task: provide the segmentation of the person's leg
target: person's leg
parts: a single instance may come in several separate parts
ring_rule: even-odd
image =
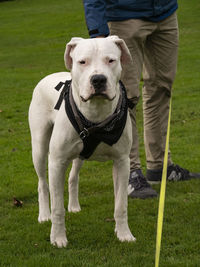
[[[157,26],[155,31],[151,35],[147,37],[144,50],[144,66],[143,77],[144,81],[143,94],[144,129],[144,135],[147,165],[147,171],[146,176],[149,181],[154,182],[160,181],[162,177],[162,171],[166,137],[168,121],[169,107],[172,85],[175,77],[177,64],[178,44],[178,26],[176,14],[175,13],[163,21],[156,23]],[[168,160],[167,179],[171,181],[187,180],[193,178],[200,178],[200,173],[192,173],[181,167],[172,163],[170,152],[168,154]]]
[[[144,124],[144,136],[145,146],[147,165],[147,169],[162,169],[168,120],[169,106],[172,86],[175,76],[177,65],[178,43],[178,26],[175,12],[173,15],[159,23],[156,23],[157,26],[155,31],[147,38],[144,50],[144,66],[143,77],[144,81],[143,92],[143,102]],[[168,165],[172,164],[169,152]]]
[[[137,129],[136,122],[136,106],[139,100],[140,95],[139,86],[142,71],[143,63],[143,45],[145,37],[140,30],[142,26],[143,22],[142,20],[130,19],[132,20],[119,21],[109,23],[110,33],[112,35],[117,35],[125,41],[128,47],[132,57],[132,64],[122,66],[122,74],[121,79],[125,86],[127,90],[127,95],[130,100],[135,104],[135,108],[129,110],[131,118],[132,126],[133,143],[130,155],[130,161],[131,159],[130,165],[131,171],[142,168],[141,167],[139,156],[139,146]]]
[[[130,197],[135,198],[143,198],[154,197],[158,194],[150,186],[143,175],[141,170],[141,166],[139,156],[139,146],[137,129],[136,124],[136,104],[138,103],[140,94],[139,90],[139,86],[143,64],[143,44],[147,34],[146,30],[148,22],[140,20],[127,20],[125,21],[117,22],[113,22],[109,23],[111,35],[117,35],[125,41],[128,47],[132,57],[133,62],[127,66],[123,66],[123,70],[121,79],[125,86],[127,90],[127,95],[130,100],[135,104],[135,108],[129,110],[132,124],[132,129],[133,141],[131,150],[130,155],[130,174],[128,192]]]

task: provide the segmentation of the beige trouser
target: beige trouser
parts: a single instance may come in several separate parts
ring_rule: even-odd
[[[128,97],[136,104],[139,100],[140,93],[139,86],[142,73],[144,83],[142,91],[143,95],[144,138],[147,167],[149,169],[158,169],[162,168],[164,154],[170,98],[172,86],[175,76],[177,64],[178,44],[178,26],[176,12],[169,17],[162,21],[156,23],[144,20],[137,19],[133,19],[117,22],[109,22],[110,31],[112,35],[116,35],[125,40],[132,56],[133,64],[123,66],[122,80],[127,90]],[[136,124],[136,107],[130,112],[132,121],[133,143],[130,156],[131,162],[131,170],[140,169],[139,148]],[[169,151],[168,164],[172,163]]]

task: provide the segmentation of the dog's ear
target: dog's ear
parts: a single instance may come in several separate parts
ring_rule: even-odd
[[[131,62],[132,62],[132,58],[128,48],[124,40],[119,38],[119,37],[114,35],[112,36],[107,37],[114,41],[115,44],[120,48],[121,52],[121,63],[123,64],[127,64]]]
[[[64,60],[66,68],[70,70],[72,69],[72,62],[73,64],[72,60],[71,53],[78,43],[82,40],[83,40],[83,38],[75,37],[74,38],[73,37],[69,43],[67,43],[66,48],[64,55]]]

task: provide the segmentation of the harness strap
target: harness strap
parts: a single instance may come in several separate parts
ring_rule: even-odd
[[[71,86],[69,89],[69,101],[72,108],[73,113],[75,117],[77,123],[80,131],[82,131],[84,128],[79,115],[78,116],[78,111],[75,103],[73,98]]]
[[[133,109],[135,105],[130,99],[126,97],[128,108]],[[126,92],[127,91],[124,85],[121,80],[119,82],[121,89],[125,91]]]
[[[61,82],[54,88],[58,91],[63,87],[62,91],[56,104],[54,109],[59,109],[62,103],[63,99],[65,100],[65,110],[68,117],[74,128],[79,135],[82,140],[83,144],[83,149],[80,154],[79,157],[86,159],[90,157],[100,143],[103,142],[110,146],[116,143],[119,139],[122,133],[126,123],[128,107],[132,109],[134,105],[128,101],[126,94],[126,89],[120,80],[120,94],[117,106],[113,114],[108,117],[103,121],[99,123],[94,123],[88,120],[84,116],[77,107],[72,95],[71,80],[64,82],[66,83]]]
[[[63,87],[63,89],[60,94],[59,98],[54,108],[54,109],[59,110],[65,95],[66,91],[70,88],[71,82],[71,80],[67,80],[64,82],[59,82],[59,84],[54,88],[58,91]],[[62,86],[64,85],[64,87]]]

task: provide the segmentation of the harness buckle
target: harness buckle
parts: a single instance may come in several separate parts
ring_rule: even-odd
[[[82,140],[89,136],[89,132],[88,129],[84,128],[83,131],[81,131],[79,135]]]

